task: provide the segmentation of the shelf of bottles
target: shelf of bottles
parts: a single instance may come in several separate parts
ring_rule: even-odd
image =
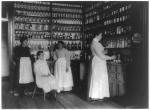
[[[102,15],[105,16],[103,22],[103,27],[105,27],[105,29],[103,31],[105,38],[106,48],[113,52],[114,51],[118,53],[120,57],[117,57],[117,61],[119,61],[120,62],[113,61],[108,62],[120,63],[119,62],[130,64],[128,63],[132,63],[132,57],[131,59],[130,55],[125,55],[128,58],[124,57],[124,54],[120,54],[122,53],[121,51],[128,51],[127,49],[131,50],[130,49],[131,45],[131,39],[132,27],[130,21],[132,18],[130,11],[131,13],[132,4],[127,2],[112,2],[108,3],[110,2],[106,3],[104,10],[105,12],[107,12]],[[118,51],[120,48],[120,52],[118,52]]]
[[[80,60],[80,55],[82,48],[82,15],[82,5],[77,4],[73,4],[66,2],[68,3],[62,2],[53,2],[52,5],[52,16],[53,30],[52,39],[54,44],[56,44],[57,41],[61,40],[65,43],[65,47],[69,50],[71,57],[72,60]]]
[[[86,28],[85,26],[85,31],[87,31],[98,28],[105,28],[107,25],[108,27],[111,26],[112,28],[113,24],[115,26],[119,24],[126,24],[128,20],[129,20],[131,16],[130,15],[130,10],[132,6],[131,4],[126,2],[127,3],[117,2],[110,2],[106,1],[108,2],[103,2],[103,3],[101,2],[95,3],[91,5],[86,8],[85,9],[85,20],[86,18],[85,22]]]
[[[129,49],[131,46],[131,39],[132,27],[130,21],[130,19],[132,19],[131,13],[132,9],[132,4],[128,2],[112,2],[106,1],[108,2],[99,2],[92,4],[88,5],[86,9],[86,6],[84,11],[85,13],[85,31],[84,29],[85,34],[84,39],[85,37],[85,49],[88,49],[90,44],[88,44],[94,37],[94,31],[100,32],[99,31],[103,32],[103,36],[104,38],[103,42],[108,50],[115,51],[121,50]]]
[[[13,6],[14,8],[14,19],[13,17],[14,23],[14,38],[15,36],[14,46],[20,45],[19,39],[24,36],[27,36],[29,40],[29,44],[28,44],[31,50],[31,53],[35,55],[38,50],[43,50],[45,54],[45,58],[48,59],[49,55],[48,47],[49,48],[51,44],[51,43],[49,40],[51,36],[50,30],[51,20],[51,11],[50,2],[33,1],[29,2],[30,1],[23,1],[21,2],[17,1],[19,2],[14,2]]]

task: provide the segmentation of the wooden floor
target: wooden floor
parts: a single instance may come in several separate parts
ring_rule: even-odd
[[[94,102],[88,102],[80,98],[74,94],[72,93],[63,93],[58,95],[56,101],[55,99],[51,97],[52,98],[47,98],[45,102],[44,102],[42,94],[41,96],[37,95],[32,99],[31,96],[17,97],[12,96],[8,91],[9,91],[8,81],[2,81],[2,108],[5,109],[95,109],[112,108],[124,108],[119,105],[115,103],[109,101],[105,102],[100,101]]]

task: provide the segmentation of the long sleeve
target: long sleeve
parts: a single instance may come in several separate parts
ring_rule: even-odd
[[[41,76],[41,73],[39,65],[36,63],[34,63],[34,73],[37,75]]]
[[[92,42],[92,44],[91,49],[93,54],[95,54],[100,58],[104,60],[108,60],[112,58],[111,57],[104,54],[103,50],[102,49],[98,44],[97,42]]]
[[[67,63],[66,61],[66,66],[69,67],[70,65],[70,55],[68,51],[69,50],[65,50],[65,56]]]

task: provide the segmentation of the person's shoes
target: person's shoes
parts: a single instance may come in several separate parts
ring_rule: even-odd
[[[52,93],[54,98],[56,101],[57,93],[54,89]]]
[[[105,101],[102,99],[90,99],[87,101],[92,102]]]

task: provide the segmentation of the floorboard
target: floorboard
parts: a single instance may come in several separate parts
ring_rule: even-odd
[[[122,107],[117,104],[115,104],[108,102],[103,101],[103,102],[98,101],[93,103],[94,102],[89,102],[84,100],[76,95],[77,94],[71,93],[61,93],[57,95],[57,99],[56,100],[51,96],[52,97],[48,96],[46,99],[46,101],[44,101],[43,96],[43,94],[40,95],[36,94],[35,95],[33,99],[31,96],[15,97],[11,94],[9,92],[9,85],[8,81],[2,81],[2,108],[5,109],[93,109],[110,108],[120,108]]]

